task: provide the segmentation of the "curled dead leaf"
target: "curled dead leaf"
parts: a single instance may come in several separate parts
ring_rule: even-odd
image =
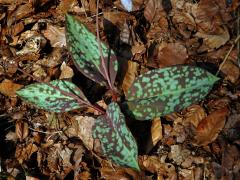
[[[157,143],[159,141],[163,138],[162,129],[161,119],[159,118],[157,118],[153,120],[152,123],[151,129],[152,139],[153,145],[154,147]]]
[[[227,115],[228,117],[229,111],[227,107],[220,109],[213,112],[206,117],[206,118],[201,121],[196,129],[195,134],[195,138],[194,136],[195,141],[193,143],[200,146],[205,146],[214,141],[217,137],[219,133],[223,128],[225,124],[226,119]]]
[[[63,62],[60,68],[61,69],[61,73],[59,79],[69,79],[73,77],[74,73],[72,69],[72,68],[65,64],[67,63]]]
[[[172,164],[168,163],[165,163],[161,162],[160,158],[156,156],[150,156],[144,155],[139,157],[139,164],[141,168],[142,169],[148,171],[152,173],[157,173],[158,175],[162,175],[166,177],[168,177],[168,179],[171,179],[171,177],[175,177],[176,176],[176,172],[175,168]]]
[[[202,120],[207,117],[207,115],[204,109],[199,105],[193,105],[189,107],[185,110],[187,111],[185,115],[184,114],[184,119],[185,119],[183,123],[187,125],[189,123],[191,123],[196,129],[197,127]]]
[[[33,143],[29,143],[29,144],[22,146],[24,145],[18,145],[16,148],[15,156],[21,165],[24,162],[22,161],[28,160],[31,156],[33,153],[38,151],[38,147],[34,144]]]
[[[195,35],[196,37],[204,39],[203,40],[203,44],[200,49],[199,52],[206,51],[204,50],[211,51],[214,49],[216,49],[225,44],[230,38],[230,36],[228,30],[226,26],[223,26],[221,29],[220,26],[218,32],[214,33],[215,34],[211,34],[204,32],[197,32]]]
[[[225,79],[230,81],[231,83],[235,83],[239,80],[240,74],[240,70],[238,66],[236,65],[231,61],[226,61],[223,65],[221,69],[222,72],[226,75]]]
[[[159,63],[159,67],[164,67],[171,66],[179,64],[184,64],[186,61],[188,57],[187,51],[185,47],[180,43],[176,42],[177,43],[168,43],[166,44],[164,43],[159,46],[157,58]]]
[[[128,68],[123,81],[122,86],[124,93],[126,94],[128,90],[131,86],[137,75],[137,72],[139,64],[135,62],[129,61],[128,62]]]
[[[25,122],[19,121],[16,123],[15,132],[17,136],[20,140],[20,142],[22,142],[24,138],[25,139],[28,135],[29,133],[28,124]]]
[[[10,80],[6,79],[4,80],[0,83],[0,93],[1,93],[6,96],[16,96],[16,91],[23,87],[23,85],[17,84]]]
[[[44,32],[44,36],[49,40],[52,47],[62,47],[66,46],[66,42],[65,31],[63,27],[54,26],[50,24],[48,24],[47,28]]]

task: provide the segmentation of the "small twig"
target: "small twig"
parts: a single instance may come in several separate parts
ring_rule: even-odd
[[[238,35],[231,47],[225,57],[218,70],[216,74],[217,77],[218,75],[221,70],[223,66],[227,60],[230,54],[235,46],[239,40],[240,39],[240,35]]]
[[[113,89],[110,79],[108,72],[106,68],[106,66],[103,55],[101,45],[99,33],[99,23],[98,18],[99,12],[98,14],[99,10],[98,12],[99,8],[99,0],[97,0],[97,4],[96,17],[96,24],[97,36],[98,46],[100,54],[101,62],[104,72],[105,73],[108,84],[111,90],[113,90]]]
[[[51,135],[55,134],[62,133],[62,131],[48,132],[43,131],[34,129],[30,127],[28,127],[30,130],[41,133],[46,134],[50,134]]]
[[[105,113],[104,110],[100,109],[100,108],[95,106],[91,104],[86,101],[85,101],[78,97],[78,95],[71,93],[67,93],[69,92],[64,91],[59,88],[55,86],[54,86],[48,82],[44,82],[30,74],[26,72],[19,68],[17,68],[19,71],[36,80],[37,82],[44,83],[56,90],[60,91],[62,94],[67,96],[71,97],[77,101],[80,106],[83,104],[93,108],[94,109],[98,111],[103,114]]]

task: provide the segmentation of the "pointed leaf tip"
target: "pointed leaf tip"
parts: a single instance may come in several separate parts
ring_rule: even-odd
[[[104,58],[104,63],[101,62],[100,53],[96,36],[88,30],[86,26],[73,16],[68,14],[66,16],[66,37],[68,48],[72,55],[74,63],[80,72],[81,72],[86,76],[96,82],[102,85],[106,85],[107,76],[105,72],[103,66],[107,71],[108,75],[110,78],[110,82],[113,87],[116,76],[118,68],[118,63],[113,51],[109,49],[105,43],[101,42],[100,41],[103,56]]]
[[[130,112],[136,119],[141,120],[154,119],[152,118],[163,116],[173,112],[178,111],[188,106],[201,100],[208,94],[212,87],[215,82],[220,79],[207,71],[203,69],[197,67],[189,66],[174,66],[165,68],[153,70],[141,75],[136,79],[126,95],[127,99],[126,103]]]
[[[107,115],[101,116],[96,120],[94,127],[94,130],[93,137],[98,139],[101,141],[102,149],[105,155],[111,160],[115,163],[121,166],[125,166],[133,168],[139,171],[139,167],[137,159],[137,151],[138,153],[136,141],[127,127],[125,122],[125,118],[123,114],[121,112],[119,107],[117,103],[112,103],[108,106],[106,114]]]
[[[87,98],[85,97],[83,93],[77,86],[70,82],[66,81],[59,80],[55,80],[50,82],[50,85],[51,85],[57,88],[55,89],[50,86],[46,83],[35,83],[27,86],[17,91],[17,95],[21,97],[27,101],[35,105],[40,108],[44,109],[48,111],[59,112],[63,112],[68,111],[82,107],[85,104],[80,104],[70,95],[77,96],[81,99],[86,102],[88,102]]]

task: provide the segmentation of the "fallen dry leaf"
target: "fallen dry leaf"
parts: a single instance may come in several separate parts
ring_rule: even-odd
[[[172,164],[163,162],[161,162],[160,158],[156,156],[150,156],[144,155],[139,157],[139,163],[140,167],[142,170],[146,170],[152,173],[157,173],[158,175],[162,175],[166,178],[171,179],[171,177],[175,177],[176,176],[176,172],[175,168]]]
[[[205,146],[214,141],[217,137],[219,133],[223,128],[225,124],[226,118],[229,113],[229,111],[227,107],[220,109],[213,112],[200,122],[195,132],[195,138],[194,136],[195,141],[193,143],[200,146]]]
[[[69,79],[73,77],[74,76],[74,72],[73,72],[72,68],[65,64],[67,63],[63,62],[60,68],[61,69],[61,73],[59,79]]]
[[[38,151],[38,147],[34,144],[32,143],[30,143],[26,145],[17,145],[16,152],[15,151],[15,156],[21,165],[24,162],[22,161],[28,160],[31,156],[33,153]]]
[[[17,136],[20,140],[20,142],[22,142],[24,138],[25,139],[28,135],[29,133],[28,124],[25,122],[18,121],[15,126],[16,126],[15,128],[15,132]]]
[[[197,128],[199,124],[203,119],[207,117],[207,115],[204,109],[199,105],[193,105],[187,108],[186,109],[186,114],[184,114],[184,122],[182,122],[186,125],[188,125],[188,123],[190,123],[195,127]]]
[[[213,34],[208,34],[204,32],[197,32],[195,35],[196,37],[204,39],[203,40],[203,44],[200,49],[199,52],[202,52],[207,50],[209,51],[213,51],[211,50],[216,49],[225,44],[230,38],[230,36],[228,30],[226,26],[222,26],[224,27],[219,28],[218,32]]]
[[[153,145],[154,147],[157,143],[158,142],[163,138],[162,130],[161,119],[159,118],[157,118],[152,121],[151,132]]]
[[[124,92],[124,94],[126,94],[128,90],[131,86],[137,75],[138,65],[139,67],[138,63],[130,61],[128,61],[128,68],[126,73],[122,84],[122,88]]]
[[[6,96],[16,96],[16,91],[22,88],[24,86],[19,84],[13,82],[13,81],[6,79],[4,80],[0,83],[0,93],[1,93]]]
[[[49,40],[52,47],[61,47],[59,48],[66,46],[66,44],[65,29],[62,27],[54,26],[50,24],[49,25],[48,23],[47,28],[44,32],[44,36]]]
[[[162,5],[162,0],[149,0],[146,5],[145,9],[144,10],[144,15],[147,20],[151,23],[152,22],[156,22],[161,18],[161,14],[163,16],[166,16],[164,9]]]
[[[105,166],[100,169],[101,175],[101,177],[107,180],[127,180],[129,179],[140,180],[144,177],[139,173],[138,173],[132,169],[130,168],[122,168],[118,167],[113,169],[111,166]]]
[[[157,50],[157,56],[153,58],[157,59],[158,67],[166,67],[175,65],[180,64],[184,64],[186,61],[188,57],[187,51],[185,47],[181,44],[177,42],[175,43],[162,43]]]
[[[238,66],[233,63],[233,62],[228,60],[228,61],[225,62],[222,67],[221,70],[226,76],[225,75],[225,79],[230,81],[231,83],[235,83],[239,80],[240,74],[240,70]]]

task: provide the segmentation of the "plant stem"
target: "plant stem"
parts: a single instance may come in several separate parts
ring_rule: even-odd
[[[97,0],[97,4],[96,15],[96,23],[97,37],[99,52],[100,52],[101,64],[103,68],[108,84],[111,90],[112,88],[113,92],[114,90],[111,83],[109,76],[108,69],[107,71],[106,66],[103,55],[101,45],[99,33],[99,25],[98,16],[99,4],[99,0]]]
[[[240,38],[240,35],[238,35],[231,47],[225,57],[219,68],[219,69],[216,74],[216,77],[218,75],[221,70],[223,66],[227,60],[230,54],[235,46],[238,42]]]

